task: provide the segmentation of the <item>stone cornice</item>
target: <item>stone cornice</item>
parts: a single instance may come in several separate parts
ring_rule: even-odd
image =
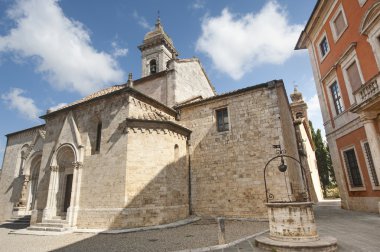
[[[134,129],[155,130],[164,130],[162,131],[168,130],[176,133],[186,137],[189,137],[192,131],[186,128],[171,121],[145,120],[147,119],[137,119],[127,118],[124,123],[124,130],[127,134],[128,133],[128,129]]]

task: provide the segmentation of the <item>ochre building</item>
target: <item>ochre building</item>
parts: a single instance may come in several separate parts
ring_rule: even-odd
[[[308,49],[311,61],[323,117],[327,139],[342,200],[342,208],[374,212],[379,212],[380,202],[380,121],[379,117],[380,109],[380,1],[370,0],[319,0],[316,5],[297,44],[295,49]]]

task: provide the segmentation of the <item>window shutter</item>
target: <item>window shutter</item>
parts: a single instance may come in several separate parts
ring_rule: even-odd
[[[346,70],[348,75],[349,81],[351,85],[352,89],[353,92],[360,88],[362,83],[361,82],[361,81],[358,68],[355,60]]]
[[[342,12],[340,12],[337,16],[335,20],[334,21],[335,30],[336,32],[336,36],[338,36],[342,33],[346,26],[346,25]]]

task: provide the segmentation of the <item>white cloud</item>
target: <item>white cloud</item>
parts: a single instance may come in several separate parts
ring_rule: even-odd
[[[139,14],[136,10],[133,12],[133,16],[136,20],[139,25],[143,28],[149,30],[153,29],[152,28],[149,24],[145,18],[145,17],[139,15]]]
[[[67,105],[67,103],[60,103],[54,106],[49,108],[48,110],[53,111],[57,110]]]
[[[106,85],[117,82],[121,82],[124,78],[124,74],[113,57],[105,52],[100,52],[92,47],[89,33],[80,22],[67,18],[58,4],[58,0],[19,0],[12,8],[7,11],[8,16],[16,25],[7,35],[0,37],[0,52],[12,52],[19,57],[26,59],[35,59],[36,67],[36,71],[43,74],[50,84],[60,90],[78,91],[82,94],[87,94],[97,90]]]
[[[119,47],[118,43],[115,41],[111,43],[113,50],[112,54],[114,58],[123,57],[127,55],[128,51],[128,49],[127,48],[123,48]]]
[[[14,109],[24,117],[31,120],[37,120],[39,115],[41,112],[37,107],[33,99],[24,96],[22,95],[26,92],[24,90],[17,88],[12,88],[8,93],[1,95],[1,99],[3,100],[10,109]]]
[[[196,45],[197,50],[204,53],[211,58],[214,65],[217,69],[229,75],[234,79],[239,79],[245,74],[249,72],[256,66],[264,64],[282,64],[292,56],[294,46],[303,27],[302,25],[290,25],[284,8],[279,5],[276,1],[270,1],[257,13],[249,13],[242,16],[231,13],[227,8],[223,10],[220,16],[212,17],[207,16],[203,19],[202,26],[202,34],[198,39]]]
[[[203,9],[205,5],[205,0],[195,0],[191,6],[193,9]]]

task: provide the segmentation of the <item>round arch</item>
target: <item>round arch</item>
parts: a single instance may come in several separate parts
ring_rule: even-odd
[[[51,165],[52,166],[57,166],[64,165],[64,166],[68,165],[67,162],[71,162],[71,164],[74,162],[78,162],[78,152],[77,148],[73,145],[69,143],[67,143],[59,146],[55,151],[52,158]]]

